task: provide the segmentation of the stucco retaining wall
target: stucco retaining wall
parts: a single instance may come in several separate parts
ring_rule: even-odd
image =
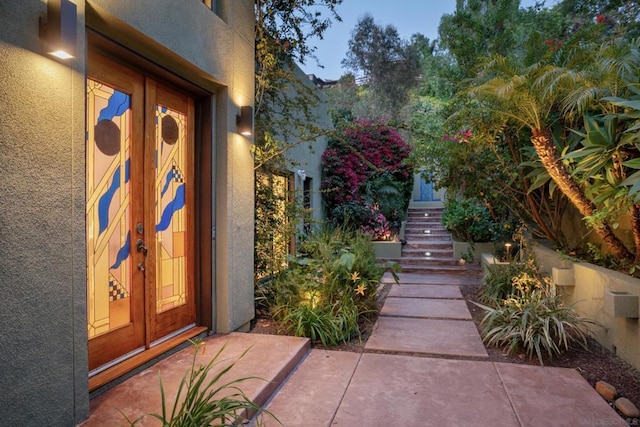
[[[587,263],[581,262],[572,263],[563,259],[554,251],[541,245],[537,245],[535,250],[541,271],[550,274],[552,267],[561,268],[573,266],[574,278],[574,287],[557,287],[558,293],[563,296],[567,303],[573,303],[580,314],[596,321],[601,325],[592,327],[592,331],[599,342],[638,369],[640,369],[640,334],[639,319],[631,318],[615,317],[605,311],[605,292],[623,292],[630,295],[640,296],[640,279],[634,278],[625,274],[610,270]]]

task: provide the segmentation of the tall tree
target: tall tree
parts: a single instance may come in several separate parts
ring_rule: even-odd
[[[369,13],[360,18],[351,35],[347,56],[342,62],[344,66],[353,71],[362,73],[370,95],[374,99],[373,104],[377,107],[375,115],[382,115],[396,119],[398,113],[407,103],[410,90],[416,85],[416,80],[419,75],[420,65],[419,61],[421,52],[416,49],[414,45],[400,37],[396,28],[390,25],[384,27],[375,23],[373,18]]]
[[[530,141],[542,165],[557,187],[577,209],[584,218],[596,218],[597,205],[587,196],[584,188],[567,167],[560,154],[562,147],[558,147],[552,135],[552,125],[558,106],[566,100],[567,93],[562,85],[549,85],[549,75],[555,75],[553,68],[541,61],[525,68],[513,60],[497,55],[485,65],[482,73],[476,78],[474,83],[463,93],[473,97],[485,107],[501,115],[514,126],[527,128],[531,133]],[[602,239],[610,250],[619,258],[632,261],[635,257],[615,234],[608,220],[604,218],[590,224],[593,229]]]
[[[439,27],[440,44],[443,48],[447,49],[456,60],[467,78],[475,75],[482,58],[492,53],[501,53],[507,56],[512,53],[520,46],[522,41],[515,27],[519,21],[519,0],[457,0],[455,12],[450,15],[444,15],[441,19]]]

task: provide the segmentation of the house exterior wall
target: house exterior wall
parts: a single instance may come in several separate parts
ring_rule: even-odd
[[[46,15],[46,0],[25,0],[18,2],[0,2],[0,182],[3,187],[0,215],[0,288],[5,293],[0,300],[0,367],[0,418],[2,425],[39,426],[44,425],[73,426],[88,416],[89,408],[86,310],[85,185],[85,95],[87,38],[85,30],[93,29],[214,95],[214,222],[216,229],[212,239],[215,275],[213,331],[226,332],[242,328],[253,318],[253,162],[250,153],[251,140],[236,133],[235,117],[242,105],[253,105],[254,81],[254,5],[252,0],[216,0],[219,17],[198,0],[71,0],[77,5],[78,17],[77,58],[65,63],[47,56],[38,33],[38,17]]]
[[[322,196],[320,189],[322,174],[322,167],[321,163],[322,155],[326,149],[328,141],[326,136],[319,136],[310,143],[306,142],[296,145],[287,151],[287,157],[292,166],[290,170],[292,172],[296,191],[296,197],[302,198],[303,185],[304,181],[297,171],[304,171],[304,176],[312,179],[311,198],[311,203],[312,209],[311,216],[314,220],[319,221],[323,220],[324,216],[322,200]],[[310,111],[315,119],[313,124],[319,128],[329,130],[333,129],[332,121],[328,112],[327,99],[325,94],[319,89],[315,88],[314,84],[300,68],[296,68],[296,77],[313,89],[315,94],[318,98],[318,104]]]

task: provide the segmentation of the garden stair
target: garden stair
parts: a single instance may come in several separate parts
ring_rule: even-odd
[[[450,233],[446,231],[441,221],[443,206],[410,206],[408,210],[405,237],[406,244],[402,248],[401,258],[393,259],[387,259],[400,263],[403,273],[417,273],[421,274],[440,273],[450,273],[476,275],[481,275],[481,267],[477,264],[460,264],[459,260],[454,258],[453,243]]]

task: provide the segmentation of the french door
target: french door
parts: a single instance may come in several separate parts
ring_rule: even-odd
[[[87,150],[86,185],[88,334],[89,338],[89,370],[94,372],[150,348],[173,334],[193,326],[195,321],[194,266],[194,103],[191,97],[154,79],[94,54],[89,59],[87,86]]]

